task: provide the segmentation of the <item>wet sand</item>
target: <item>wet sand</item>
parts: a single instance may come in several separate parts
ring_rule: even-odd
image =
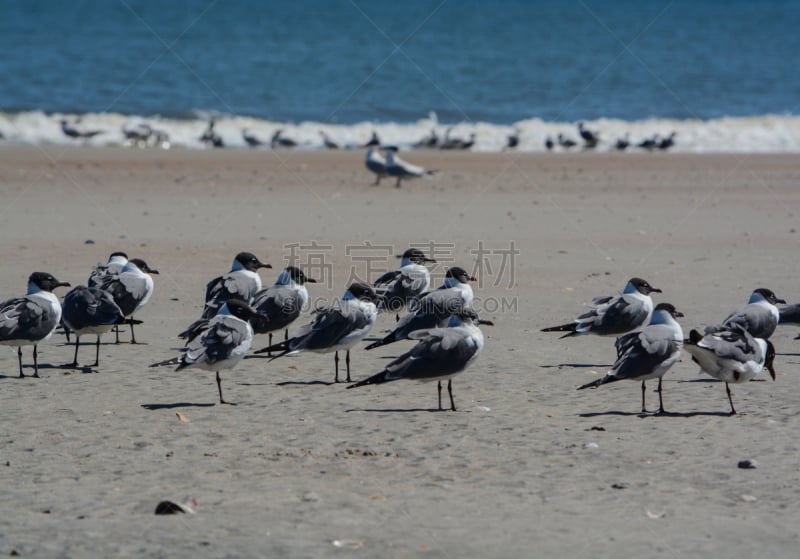
[[[40,346],[41,379],[18,379],[15,351],[5,348],[0,367],[0,555],[17,551],[23,557],[410,557],[606,557],[613,556],[794,557],[800,542],[799,383],[797,329],[781,326],[775,335],[777,380],[733,386],[739,416],[729,417],[724,385],[698,375],[687,354],[664,379],[665,417],[640,416],[640,384],[627,381],[577,393],[575,387],[598,377],[614,359],[613,339],[587,337],[565,340],[538,330],[572,319],[594,295],[618,292],[630,276],[642,276],[665,292],[653,299],[672,303],[685,314],[684,331],[720,321],[761,285],[796,303],[800,160],[784,155],[572,154],[536,155],[415,152],[403,156],[439,173],[396,189],[390,179],[375,188],[358,152],[168,151],[1,146],[0,151],[0,238],[2,298],[21,295],[29,273],[42,269],[76,285],[115,249],[142,258],[160,270],[152,302],[139,313],[138,345],[104,343],[97,371],[61,369],[74,352],[59,332]],[[261,274],[270,285],[295,250],[300,265],[324,281],[308,289],[315,303],[338,297],[351,277],[371,277],[411,243],[430,243],[438,252],[437,283],[446,266],[459,265],[480,275],[474,288],[482,315],[497,324],[484,329],[487,347],[474,366],[453,380],[457,412],[436,412],[436,384],[399,382],[349,391],[334,383],[332,354],[308,354],[277,360],[249,359],[223,375],[226,397],[238,406],[218,406],[213,373],[146,366],[178,354],[177,333],[199,315],[206,281],[228,270],[235,252],[248,249],[275,267]],[[366,353],[360,346],[351,353],[354,380],[374,373],[411,344],[405,341]],[[154,516],[158,501],[194,497],[196,514]],[[373,335],[393,326],[394,316],[380,316]],[[739,459],[757,459],[756,470],[737,469]],[[93,347],[85,347],[80,361],[92,362]],[[650,388],[647,402],[657,406],[657,395]]]

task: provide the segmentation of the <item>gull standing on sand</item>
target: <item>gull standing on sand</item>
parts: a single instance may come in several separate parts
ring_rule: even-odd
[[[272,346],[273,331],[285,328],[285,339],[288,340],[288,326],[298,318],[303,308],[307,305],[309,297],[305,283],[317,283],[314,278],[307,277],[303,271],[296,267],[289,265],[279,276],[273,286],[259,291],[253,296],[252,303],[253,308],[261,315],[268,317],[270,321],[258,321],[253,323],[254,331],[257,334],[269,333],[269,346]]]
[[[66,120],[61,120],[60,124],[63,133],[67,136],[74,139],[89,139],[104,132],[103,130],[88,130],[78,125],[78,123],[71,124]]]
[[[270,145],[272,149],[283,148],[293,148],[298,145],[296,141],[283,135],[283,129],[278,129],[273,135],[271,139]]]
[[[397,177],[396,187],[399,188],[403,178],[411,179],[432,175],[437,171],[427,170],[422,167],[411,164],[395,156],[396,148],[391,149],[386,148],[386,161],[385,165],[386,175]]]
[[[776,350],[770,341],[754,337],[740,324],[734,323],[729,327],[703,336],[696,330],[691,330],[689,339],[684,340],[684,349],[692,355],[692,360],[699,364],[701,371],[725,383],[732,416],[737,413],[733,405],[729,383],[740,383],[747,382],[759,376],[766,366],[774,382],[776,375],[773,365]]]
[[[476,281],[475,277],[470,276],[462,267],[452,267],[447,271],[444,282],[439,288],[420,297],[416,310],[407,314],[401,318],[394,330],[381,339],[368,345],[365,349],[369,350],[401,340],[408,339],[413,331],[445,326],[450,316],[466,308],[470,308],[473,300],[473,292],[469,282]]]
[[[184,353],[179,357],[151,365],[151,367],[171,365],[178,365],[176,372],[189,367],[216,372],[216,381],[218,388],[220,404],[236,405],[224,400],[221,384],[220,370],[233,369],[245,355],[251,346],[253,338],[253,330],[249,321],[259,318],[259,314],[243,300],[236,298],[230,298],[222,306],[217,314],[202,328],[196,330],[184,349]]]
[[[661,293],[660,289],[652,287],[648,282],[635,276],[629,280],[620,296],[600,296],[593,299],[591,304],[592,309],[576,318],[573,322],[540,330],[546,332],[556,331],[567,332],[561,338],[590,334],[605,336],[616,336],[627,333],[648,323],[653,311],[653,303],[649,293],[656,292]]]
[[[88,282],[88,287],[100,287],[104,277],[119,274],[128,261],[128,257],[126,253],[120,251],[116,251],[111,254],[106,264],[97,264],[89,275]]]
[[[430,289],[430,273],[425,263],[436,263],[435,259],[426,257],[420,249],[410,248],[397,257],[402,259],[400,268],[388,272],[379,277],[374,283],[379,299],[378,309],[393,312],[397,312],[413,303],[421,295]]]
[[[148,303],[152,295],[154,286],[151,274],[159,274],[158,270],[150,268],[144,260],[137,258],[133,258],[126,263],[119,274],[107,276],[102,279],[99,287],[111,294],[114,300],[121,310],[131,328],[131,343],[136,345],[133,314]],[[118,331],[116,343],[119,343]]]
[[[745,329],[755,338],[769,339],[774,332],[780,319],[780,312],[777,307],[777,303],[786,304],[785,300],[778,298],[770,289],[758,288],[751,295],[747,305],[739,308],[729,315],[720,326],[710,326],[705,328],[705,333],[712,333],[722,328],[726,328],[736,324],[740,325]]]
[[[243,139],[248,146],[253,148],[258,147],[264,145],[264,142],[252,133],[249,128],[244,128],[242,131],[242,135]]]
[[[262,282],[257,270],[261,268],[273,268],[270,264],[263,263],[251,252],[239,252],[234,259],[230,271],[209,281],[206,287],[205,302],[202,318],[207,319],[215,315],[227,299],[234,297],[241,298],[249,303],[254,295],[262,288]]]
[[[478,357],[484,346],[484,338],[478,324],[493,325],[490,321],[480,320],[473,309],[463,308],[450,316],[447,327],[414,331],[408,338],[419,341],[412,349],[392,361],[379,373],[347,387],[348,389],[371,384],[378,384],[403,379],[426,381],[437,380],[438,398],[438,409],[442,410],[441,396],[442,390],[441,381],[447,379],[452,412],[456,410],[452,390],[452,377],[469,367]]]
[[[642,402],[642,413],[647,413],[645,402],[645,381],[658,378],[659,413],[664,413],[662,394],[662,377],[680,359],[680,351],[683,341],[683,331],[675,318],[684,316],[669,303],[659,303],[655,308],[648,326],[620,337],[616,342],[618,358],[606,375],[592,382],[579,386],[578,390],[598,387],[605,384],[622,380],[641,380]]]
[[[380,153],[378,148],[370,146],[367,150],[365,158],[365,164],[368,170],[376,175],[376,180],[373,186],[377,186],[383,177],[387,176],[386,164],[386,160]]]
[[[97,287],[81,286],[76,287],[67,293],[62,304],[62,318],[64,325],[76,334],[75,349],[73,362],[69,366],[78,367],[78,354],[80,343],[80,336],[84,334],[96,334],[96,358],[93,367],[99,366],[100,335],[111,330],[114,326],[123,322],[125,318],[123,313],[114,300],[111,294]]]
[[[59,281],[49,273],[35,272],[29,276],[26,296],[10,299],[0,303],[0,345],[14,346],[18,347],[19,377],[24,378],[22,359],[22,346],[33,345],[34,377],[38,377],[38,344],[50,337],[60,322],[62,313],[61,303],[52,291],[58,287],[69,287],[69,283]]]
[[[258,353],[281,351],[273,359],[287,355],[292,355],[305,351],[311,351],[324,353],[335,352],[335,382],[339,382],[338,376],[339,366],[338,351],[346,351],[347,382],[350,382],[350,349],[366,335],[375,323],[378,313],[376,305],[377,296],[371,287],[363,283],[355,282],[348,289],[340,300],[327,307],[315,310],[315,318],[313,322],[300,328],[296,335],[288,340],[256,351]]]

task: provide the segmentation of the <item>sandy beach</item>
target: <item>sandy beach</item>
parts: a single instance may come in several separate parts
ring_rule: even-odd
[[[115,344],[106,336],[97,370],[62,369],[74,352],[60,332],[39,346],[42,379],[18,379],[15,348],[2,348],[0,363],[0,554],[27,557],[654,557],[795,557],[800,543],[800,464],[798,460],[800,348],[796,328],[780,326],[775,335],[777,380],[732,386],[739,416],[729,417],[724,385],[699,374],[686,353],[664,380],[665,416],[641,416],[639,383],[623,382],[579,392],[574,388],[604,373],[615,358],[613,339],[586,337],[563,340],[539,329],[573,319],[595,295],[618,293],[631,276],[641,276],[664,291],[653,299],[672,303],[685,314],[684,331],[720,321],[757,287],[768,287],[790,302],[798,302],[797,269],[800,162],[794,155],[403,153],[408,160],[438,171],[434,177],[395,186],[388,178],[375,188],[359,152],[183,151],[0,145],[0,299],[23,295],[29,273],[44,270],[74,285],[85,283],[91,268],[117,249],[142,258],[160,271],[152,300],[137,316],[139,345]],[[434,281],[440,283],[445,267],[458,264],[480,277],[474,288],[482,316],[495,321],[478,362],[452,381],[458,412],[436,412],[436,384],[400,382],[351,390],[333,382],[333,355],[311,353],[273,361],[249,358],[223,375],[225,395],[238,406],[219,406],[213,373],[147,366],[179,354],[178,333],[200,314],[206,281],[228,270],[235,253],[247,249],[275,267],[260,274],[268,286],[290,259],[323,281],[308,288],[315,304],[341,296],[348,281],[397,264],[394,256],[414,242],[438,250]],[[352,350],[353,379],[365,378],[411,345],[402,342],[372,351]],[[157,502],[195,498],[195,514],[155,516]],[[394,316],[383,315],[371,334],[393,327]],[[741,459],[757,460],[758,469],[738,469]],[[85,347],[80,361],[91,362],[93,347]],[[267,336],[258,336],[253,348],[266,346]],[[655,382],[646,396],[656,406]]]

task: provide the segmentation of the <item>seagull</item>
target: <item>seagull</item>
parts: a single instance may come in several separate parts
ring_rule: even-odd
[[[87,139],[103,133],[103,130],[87,130],[79,126],[77,122],[74,124],[70,124],[67,120],[63,119],[60,122],[62,132],[67,136],[74,139]]]
[[[659,413],[664,413],[662,394],[662,376],[680,359],[680,350],[683,343],[683,331],[675,319],[684,315],[669,303],[659,303],[655,308],[648,326],[620,337],[616,342],[618,358],[606,375],[592,382],[579,386],[578,390],[598,387],[604,384],[621,380],[641,380],[642,400],[642,413],[647,413],[645,402],[645,381],[658,378]]]
[[[365,148],[373,147],[380,148],[382,144],[377,133],[373,130],[370,140],[364,144],[358,147],[367,147]]]
[[[323,142],[323,146],[327,149],[339,149],[339,145],[325,132],[319,129],[319,133],[322,138]]]
[[[226,300],[234,296],[249,302],[252,298],[262,287],[261,278],[257,272],[258,268],[273,268],[270,264],[263,263],[253,254],[249,252],[240,252],[235,257],[229,272],[213,279],[206,286],[205,305],[202,315],[202,319],[208,319],[214,316]]]
[[[326,352],[335,352],[335,382],[339,382],[338,374],[339,362],[338,351],[346,351],[347,382],[350,382],[350,349],[370,331],[377,318],[377,296],[371,287],[363,283],[354,282],[347,290],[342,298],[330,306],[315,310],[315,319],[310,323],[300,328],[296,335],[288,340],[256,351],[258,353],[281,351],[272,360],[288,354],[292,355],[305,351]]]
[[[379,152],[377,148],[371,147],[367,149],[365,160],[365,164],[368,169],[376,175],[376,180],[373,186],[377,186],[380,182],[381,178],[387,176],[386,164],[386,160]]]
[[[514,149],[519,146],[520,138],[520,130],[516,127],[511,134],[507,136],[507,140],[506,144],[505,149]]]
[[[131,328],[131,343],[136,344],[133,315],[138,310],[148,303],[152,295],[154,286],[151,274],[158,274],[158,270],[150,268],[144,260],[137,258],[133,258],[126,263],[119,274],[107,276],[101,280],[99,287],[111,294],[114,300],[121,310]],[[119,343],[118,335],[115,343]]]
[[[270,321],[259,321],[252,324],[256,334],[269,333],[269,346],[272,346],[272,332],[281,329],[285,329],[285,337],[288,341],[288,326],[298,318],[302,310],[308,302],[308,293],[305,283],[316,283],[315,279],[306,276],[304,272],[297,267],[289,266],[281,273],[273,286],[259,291],[253,296],[252,303],[253,308],[261,315],[268,317]]]
[[[684,340],[684,349],[692,355],[692,360],[699,364],[701,371],[725,383],[732,416],[737,413],[733,405],[729,383],[743,383],[758,377],[766,366],[774,382],[776,375],[773,365],[775,349],[771,342],[751,335],[741,324],[733,323],[731,327],[702,335],[696,330],[691,330],[689,339]]]
[[[547,136],[545,140],[545,147],[549,152],[553,149],[555,144],[550,136]]]
[[[417,309],[403,316],[394,329],[382,339],[368,345],[365,349],[369,350],[401,340],[408,339],[412,332],[418,330],[445,326],[450,316],[464,308],[470,308],[473,300],[473,292],[469,282],[477,280],[471,276],[461,267],[452,267],[446,272],[445,281],[439,288],[421,296],[418,300]]]
[[[584,122],[578,122],[578,129],[579,133],[585,144],[585,148],[590,149],[596,147],[599,141],[599,136],[597,133],[586,128]]]
[[[558,134],[557,139],[559,145],[567,149],[574,147],[577,143],[573,140],[564,136],[563,134]]]
[[[620,296],[600,296],[593,299],[591,305],[591,310],[579,316],[572,322],[542,329],[543,332],[561,331],[566,332],[561,338],[590,334],[605,336],[616,336],[627,333],[649,323],[653,309],[653,303],[649,293],[655,292],[662,293],[660,289],[652,287],[648,282],[635,276],[629,280]]]
[[[205,327],[197,330],[187,343],[183,354],[179,357],[151,365],[152,367],[178,364],[176,371],[192,367],[216,372],[216,381],[218,388],[220,404],[236,405],[224,400],[223,396],[219,371],[234,368],[250,348],[253,338],[253,329],[249,321],[260,317],[243,299],[231,298],[226,301],[215,317],[209,320]]]
[[[630,144],[629,137],[629,133],[625,133],[623,137],[617,139],[615,146],[616,150],[623,151],[628,148]]]
[[[643,140],[636,146],[650,151],[657,147],[660,141],[659,135],[657,133],[651,137]]]
[[[435,129],[431,129],[430,134],[424,137],[417,142],[412,146],[415,148],[436,148],[439,142],[438,134],[437,136]]]
[[[128,257],[126,253],[120,251],[116,251],[111,254],[106,264],[97,264],[93,269],[89,276],[88,283],[88,287],[100,287],[104,277],[119,274],[128,261]]]
[[[251,133],[249,128],[244,128],[242,131],[242,137],[249,147],[254,147],[252,148],[258,147],[264,145],[264,142],[257,137]]]
[[[667,150],[676,144],[674,140],[676,134],[673,130],[668,137],[661,139],[657,146],[660,150]]]
[[[33,345],[34,377],[38,377],[38,354],[37,347],[40,342],[49,338],[60,322],[62,313],[60,301],[52,292],[57,287],[69,287],[69,283],[59,281],[49,273],[35,272],[29,276],[26,296],[10,299],[0,303],[0,345],[14,346],[18,347],[19,377],[24,378],[22,362],[22,346]]]
[[[436,171],[427,170],[422,167],[411,164],[395,156],[396,149],[387,149],[386,154],[386,160],[385,167],[386,173],[390,176],[397,177],[396,187],[400,188],[402,178],[416,178],[434,174]]]
[[[79,338],[82,334],[96,334],[96,359],[92,367],[99,366],[100,339],[102,334],[111,330],[114,326],[123,322],[125,318],[121,310],[110,293],[96,287],[89,287],[80,285],[68,292],[64,298],[62,305],[62,319],[64,324],[76,334],[74,360],[67,366],[78,367]]]
[[[705,329],[706,334],[712,333],[721,328],[729,327],[734,324],[739,324],[755,338],[769,339],[776,329],[780,317],[780,313],[776,305],[780,303],[785,305],[785,300],[777,298],[775,294],[770,289],[758,288],[751,294],[748,304],[736,310],[727,317],[720,326],[710,326]]]
[[[451,316],[446,327],[415,331],[410,335],[410,339],[418,340],[417,344],[410,350],[392,361],[379,373],[347,387],[348,389],[371,384],[378,384],[403,379],[426,381],[437,380],[438,398],[438,409],[443,410],[441,401],[442,387],[441,381],[447,379],[452,412],[456,410],[452,390],[452,377],[469,367],[478,357],[484,346],[484,338],[478,324],[492,325],[492,321],[480,320],[473,309],[462,308]]]
[[[271,139],[270,145],[272,149],[280,148],[292,148],[297,146],[297,142],[289,138],[282,135],[284,131],[281,129],[276,130]]]
[[[224,147],[224,142],[221,136],[215,132],[215,120],[211,119],[208,124],[206,129],[198,140],[207,145],[209,144],[213,146],[213,147],[222,148]]]
[[[452,126],[446,130],[445,137],[439,149],[448,150],[466,150],[471,148],[474,145],[476,134],[472,132],[468,140],[464,140],[460,138],[451,138],[450,133],[452,130]]]
[[[127,140],[135,144],[146,144],[153,133],[153,129],[149,124],[141,122],[133,123],[134,124],[128,123],[124,124],[122,128],[122,132],[126,139]]]
[[[800,325],[800,304],[783,305],[779,310],[780,317],[779,322],[781,324],[791,324]],[[799,336],[794,339],[800,339],[800,334]]]
[[[379,277],[374,283],[379,298],[378,309],[383,310],[388,310],[392,312],[397,312],[413,302],[422,294],[430,290],[430,272],[423,264],[427,262],[436,263],[435,259],[426,257],[422,251],[416,248],[410,248],[397,258],[401,258],[400,268],[388,272]]]

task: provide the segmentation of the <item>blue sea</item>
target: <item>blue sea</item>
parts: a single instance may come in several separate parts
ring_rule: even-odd
[[[173,143],[191,146],[211,115],[230,145],[242,145],[240,129],[246,126],[267,137],[277,126],[287,129],[306,147],[318,145],[320,128],[346,143],[361,143],[373,128],[394,142],[410,144],[429,131],[454,126],[456,134],[476,133],[476,149],[501,149],[510,130],[519,130],[522,148],[541,149],[544,137],[562,130],[576,136],[574,122],[585,121],[609,141],[628,131],[633,137],[678,130],[678,147],[699,151],[800,150],[797,114],[800,109],[800,2],[731,0],[615,1],[344,0],[279,2],[219,0],[72,0],[68,2],[0,0],[0,131],[8,141],[63,142],[58,123],[63,117],[108,131],[87,143],[104,144],[122,141],[118,128],[133,120],[152,120],[171,133]]]

